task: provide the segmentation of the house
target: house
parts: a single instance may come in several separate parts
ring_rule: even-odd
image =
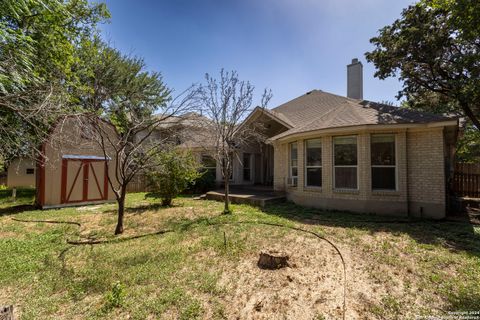
[[[8,165],[7,174],[7,184],[6,184],[8,188],[34,188],[36,184],[36,166],[34,161],[30,159],[26,158],[16,158]]]
[[[363,100],[362,64],[355,58],[347,68],[347,98],[319,90],[312,90],[271,110],[256,108],[245,121],[243,125],[251,123],[262,122],[266,128],[267,142],[242,150],[234,166],[233,184],[260,184],[272,186],[274,190],[285,192],[287,198],[297,204],[331,210],[343,210],[366,213],[437,218],[443,218],[446,214],[447,192],[447,181],[451,171],[458,126],[458,119],[415,111]]]
[[[107,147],[105,151],[99,146],[97,134],[83,116],[69,116],[58,120],[51,130],[47,140],[42,146],[42,154],[37,161],[36,173],[37,203],[43,208],[50,208],[99,203],[116,200],[108,179],[110,178],[115,187],[116,160],[115,152]],[[97,118],[103,128],[102,132],[110,139],[117,139],[117,133],[113,125]]]

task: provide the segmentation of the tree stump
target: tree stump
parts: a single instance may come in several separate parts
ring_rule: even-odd
[[[270,251],[261,251],[257,265],[257,266],[262,269],[275,270],[290,266],[289,265],[288,263],[289,257],[286,253],[277,251],[273,251],[269,250]]]
[[[0,306],[0,320],[14,320],[13,305],[9,305],[11,306]]]

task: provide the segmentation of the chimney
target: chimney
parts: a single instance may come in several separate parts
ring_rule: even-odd
[[[361,62],[359,62],[357,58],[353,58],[351,64],[347,65],[347,97],[357,99],[363,100],[363,66]]]

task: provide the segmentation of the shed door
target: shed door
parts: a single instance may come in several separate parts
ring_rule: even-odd
[[[108,184],[106,172],[106,164],[105,160],[75,159],[63,159],[62,164],[61,203],[67,203],[84,202],[104,200],[108,199]]]

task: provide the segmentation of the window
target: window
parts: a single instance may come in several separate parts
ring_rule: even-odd
[[[251,179],[251,157],[250,153],[244,153],[243,156],[243,180],[246,181],[250,181]]]
[[[201,159],[202,167],[203,171],[207,171],[207,173],[205,174],[211,175],[215,180],[216,176],[216,163],[215,159],[211,156],[207,155],[202,155]]]
[[[29,175],[35,174],[34,173],[34,168],[27,168],[26,170],[26,174]]]
[[[321,139],[313,139],[309,140],[306,140],[305,145],[305,186],[309,186],[322,187],[322,170],[321,143]]]
[[[297,142],[292,142],[294,143],[290,143],[289,148],[290,146],[289,159],[289,177],[291,178],[291,182],[288,184],[295,186],[297,185],[298,177],[298,149]]]
[[[344,189],[358,189],[357,168],[357,136],[345,136],[343,137],[334,137],[333,141],[334,143],[334,184],[335,188]]]
[[[391,134],[388,135],[382,134],[371,135],[371,155],[372,189],[383,190],[396,190],[396,168],[395,145],[395,135]]]

